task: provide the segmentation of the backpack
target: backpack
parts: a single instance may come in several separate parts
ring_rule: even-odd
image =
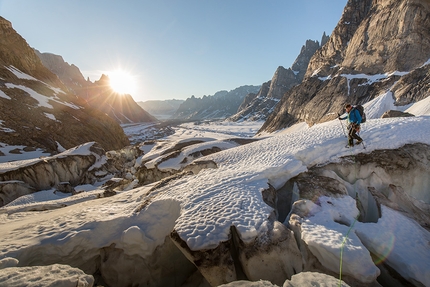
[[[364,107],[361,105],[359,104],[355,106],[355,110],[356,109],[359,111],[360,115],[362,118],[361,123],[365,123],[366,121],[366,115],[364,111]]]

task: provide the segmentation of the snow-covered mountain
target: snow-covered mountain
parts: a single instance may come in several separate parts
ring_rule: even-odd
[[[12,27],[11,23],[0,16],[0,137],[0,163],[11,153],[15,155],[22,155],[37,150],[45,154],[55,153],[89,141],[96,141],[106,149],[118,149],[129,144],[128,139],[119,125],[113,120],[100,111],[92,108],[82,99],[70,92],[57,76],[44,67],[32,48],[27,43]]]
[[[363,104],[388,92],[392,95],[396,106],[402,106],[410,104],[429,96],[430,46],[430,21],[428,16],[430,12],[430,1],[422,0],[400,1],[391,0],[371,1],[373,0],[357,1],[349,0],[345,8],[342,16],[326,44],[314,54],[310,61],[303,82],[289,90],[282,99],[261,129],[262,132],[271,132],[289,127],[295,123],[305,121],[311,125],[336,118],[337,113],[341,111],[346,103]]]
[[[177,129],[174,135],[156,142],[147,142],[119,151],[105,152],[92,142],[67,151],[57,156],[0,165],[1,197],[5,205],[0,210],[2,229],[0,236],[0,285],[41,280],[67,282],[71,284],[114,286],[149,285],[154,286],[220,286],[238,280],[263,281],[251,283],[242,282],[243,286],[307,286],[315,281],[335,286],[428,286],[430,282],[430,200],[428,171],[430,154],[430,102],[428,97],[405,110],[416,117],[400,118],[377,118],[393,105],[392,97],[384,96],[366,104],[368,120],[362,127],[361,135],[365,141],[365,147],[345,148],[346,139],[341,121],[335,120],[309,127],[303,122],[279,133],[257,137],[238,137],[231,131],[255,133],[259,127],[223,122],[194,126],[188,123]],[[54,274],[64,274],[61,279]]]

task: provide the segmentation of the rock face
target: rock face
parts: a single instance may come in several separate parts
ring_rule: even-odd
[[[58,77],[44,67],[32,48],[30,48],[26,42],[12,27],[10,22],[0,17],[0,106],[1,122],[0,126],[1,142],[5,144],[42,148],[49,152],[57,152],[60,146],[68,148],[90,141],[98,141],[106,150],[117,149],[129,144],[128,140],[120,126],[113,120],[98,110],[91,108],[84,100],[69,92],[66,86],[60,81]]]
[[[363,104],[387,92],[392,92],[395,105],[405,105],[423,99],[429,95],[428,91],[430,66],[428,61],[430,57],[430,2],[423,0],[397,1],[392,0],[374,1],[357,1],[349,0],[345,8],[343,15],[326,44],[316,52],[310,61],[303,82],[286,93],[279,104],[263,126],[260,131],[272,132],[289,126],[300,121],[305,121],[310,125],[335,118],[337,114],[342,111],[345,103]]]
[[[272,80],[262,84],[260,90],[256,95],[252,94],[248,95],[240,106],[236,114],[235,114],[227,119],[231,121],[238,121],[249,120],[251,121],[266,120],[268,116],[272,113],[276,105],[277,105],[284,94],[293,87],[301,83],[305,74],[309,61],[316,50],[320,48],[320,45],[318,41],[307,40],[300,53],[293,64],[291,68],[287,69],[281,66],[279,66],[272,78]],[[322,41],[327,41],[327,37],[324,33]]]
[[[252,121],[262,120],[273,111],[273,107],[279,102],[278,98],[269,97],[267,96],[271,86],[271,81],[263,83],[258,93],[256,94],[248,94],[238,109],[238,112],[232,116],[227,119],[231,121],[253,120]],[[284,69],[282,66],[277,69]]]
[[[310,63],[306,76],[311,76],[316,70],[321,69],[321,75],[329,75],[334,73],[329,70],[337,64],[344,69],[342,73],[349,72],[363,73],[371,75],[383,72],[404,71],[410,71],[420,66],[429,59],[429,50],[430,46],[429,33],[430,18],[428,20],[429,2],[424,0],[395,1],[389,0],[367,1],[348,1],[341,19],[338,24],[325,47],[314,56]]]
[[[108,115],[120,124],[146,122],[153,122],[157,120],[136,103],[130,95],[122,95],[114,92],[110,87],[108,76],[102,75],[100,79],[93,83],[89,80],[85,80],[78,67],[71,65],[64,61],[61,56],[49,53],[41,53],[35,50],[45,67],[58,76],[58,77],[70,91],[82,98],[92,107]]]
[[[220,91],[212,96],[204,96],[201,98],[197,98],[193,96],[180,105],[176,112],[172,117],[173,119],[192,120],[201,120],[220,119],[224,119],[232,115],[237,112],[238,108],[241,104],[246,96],[251,93],[256,93],[260,87],[258,86],[243,86],[227,92],[228,91]]]

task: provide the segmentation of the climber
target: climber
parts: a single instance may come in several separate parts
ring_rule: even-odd
[[[354,145],[354,139],[358,140],[355,144],[358,145],[362,143],[363,139],[357,134],[360,130],[360,126],[362,119],[362,117],[357,109],[350,104],[346,104],[345,107],[346,113],[347,111],[347,116],[343,117],[342,118],[339,114],[338,120],[343,120],[347,119],[349,123],[348,126],[348,145],[345,147],[353,147]]]

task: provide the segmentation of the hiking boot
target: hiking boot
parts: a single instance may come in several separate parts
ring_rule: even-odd
[[[362,140],[358,140],[355,145],[358,145],[362,143],[364,141]]]

